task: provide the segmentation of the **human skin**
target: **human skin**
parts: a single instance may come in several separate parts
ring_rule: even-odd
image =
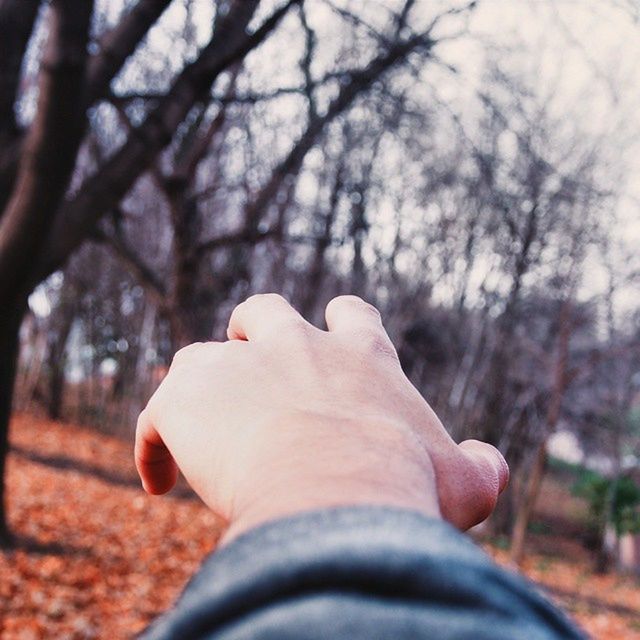
[[[279,295],[265,294],[253,296],[235,308],[228,323],[228,341],[193,344],[177,352],[168,373],[138,419],[134,459],[145,490],[153,495],[167,493],[175,483],[179,469],[203,501],[227,524],[222,543],[264,522],[308,510],[343,505],[381,505],[411,509],[435,518],[443,518],[462,530],[479,523],[490,514],[508,481],[508,466],[496,448],[472,439],[456,445],[430,407],[403,373],[394,348],[374,307],[354,296],[339,296],[326,307],[327,332],[310,325]]]

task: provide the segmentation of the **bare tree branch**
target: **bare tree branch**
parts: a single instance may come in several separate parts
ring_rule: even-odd
[[[337,5],[331,0],[325,0],[325,3],[338,15],[348,22],[357,27],[361,27],[371,35],[375,40],[384,45],[389,45],[389,39],[376,28],[361,17]]]
[[[96,228],[93,239],[106,245],[114,254],[128,269],[140,284],[151,293],[161,308],[165,304],[166,288],[162,281],[155,273],[152,268],[148,266],[126,242],[122,235],[109,233],[100,228]]]
[[[220,248],[225,247],[243,244],[256,244],[269,238],[274,238],[280,235],[280,229],[271,228],[265,231],[255,231],[248,229],[243,229],[214,237],[204,241],[196,248],[195,252],[197,256],[201,256],[206,253]]]
[[[305,11],[304,6],[300,6],[300,19],[305,35],[305,48],[304,55],[301,61],[301,67],[305,81],[304,91],[308,102],[308,107],[309,121],[317,117],[317,106],[313,91],[314,87],[311,71],[311,65],[313,58],[317,38],[315,33],[308,23]]]
[[[415,4],[415,0],[406,0],[401,10],[397,16],[396,23],[396,32],[398,36],[407,25],[409,15]]]
[[[86,71],[86,80],[84,96],[86,108],[108,93],[110,84],[128,58],[135,50],[146,33],[157,20],[172,0],[140,0],[133,9],[124,15],[116,26],[101,38],[99,52],[89,58]],[[19,153],[23,135],[17,132],[10,140],[4,143],[0,133],[0,209],[3,209],[11,192],[17,172]],[[22,32],[21,37],[28,39],[26,32],[26,8],[34,4],[36,12],[40,2],[35,0],[4,0],[0,5],[0,24],[2,24],[2,14],[5,9],[9,10],[12,6],[20,7],[23,24],[14,30]],[[2,46],[6,40],[7,45],[14,46],[10,37],[3,35],[13,33],[12,27],[2,27],[3,38],[0,42],[0,68],[6,59],[6,64],[12,64],[11,60],[17,50],[9,49],[10,55],[3,55]],[[2,101],[11,99],[10,107],[14,106],[10,87],[0,87],[0,113],[2,108]],[[0,114],[0,131],[3,125],[4,116]],[[19,73],[22,56],[17,62]]]
[[[227,107],[228,103],[223,103],[215,117],[211,121],[204,132],[199,136],[180,160],[177,164],[174,174],[190,178],[194,173],[198,165],[207,152],[213,139],[224,127],[227,117]],[[225,94],[225,98],[230,98],[234,95],[236,82],[241,66],[238,64],[232,71],[230,81]]]
[[[274,239],[279,240],[284,243],[295,244],[311,244],[326,243],[327,246],[332,245],[340,246],[345,243],[342,239],[332,238],[327,238],[324,236],[319,236],[300,234],[284,234],[280,224],[266,230],[252,232],[251,230],[243,229],[214,237],[204,241],[196,248],[195,253],[199,258],[208,252],[222,248],[240,245],[255,245],[265,240]]]
[[[182,71],[168,93],[140,126],[132,131],[127,142],[95,175],[88,179],[75,197],[66,203],[59,214],[47,255],[37,275],[41,277],[58,268],[89,232],[104,213],[114,208],[140,175],[150,166],[160,150],[170,142],[177,127],[197,101],[205,96],[214,80],[223,72],[261,43],[274,29],[293,4],[297,4],[302,0],[291,0],[278,9],[251,35],[246,35],[246,28],[258,5],[258,0],[237,0],[219,27],[225,38],[214,38],[203,50],[199,57]]]
[[[310,121],[305,132],[294,145],[288,154],[274,170],[271,178],[258,193],[254,200],[245,208],[245,223],[248,228],[255,228],[264,212],[276,196],[286,177],[298,171],[307,153],[313,146],[325,127],[349,106],[361,94],[365,91],[388,70],[413,51],[420,49],[430,50],[435,43],[427,34],[418,34],[407,40],[396,43],[373,60],[363,69],[353,72],[343,84],[337,96],[331,103],[325,114]]]
[[[275,100],[283,96],[295,94],[306,95],[310,89],[314,90],[325,85],[330,81],[349,82],[352,76],[360,71],[360,67],[336,71],[331,71],[316,80],[312,79],[300,85],[280,87],[271,91],[265,92],[240,93],[236,92],[222,95],[213,93],[212,100],[224,105],[235,104],[246,104],[253,105],[265,101]],[[116,106],[125,106],[129,103],[138,100],[150,102],[160,100],[166,95],[162,93],[134,92],[114,94],[109,95],[109,102]]]
[[[123,16],[115,27],[103,35],[99,41],[99,51],[90,58],[87,67],[87,102],[90,104],[106,96],[111,82],[121,69],[124,63],[137,48],[150,28],[155,24],[167,7],[171,4],[172,0],[140,0],[130,11]]]

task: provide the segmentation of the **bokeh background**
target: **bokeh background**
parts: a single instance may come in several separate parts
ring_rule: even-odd
[[[4,638],[125,638],[138,631],[173,600],[219,534],[217,521],[182,484],[167,499],[145,497],[136,481],[131,452],[136,417],[182,345],[222,338],[231,309],[253,292],[277,291],[320,327],[329,298],[355,292],[379,307],[409,377],[430,402],[456,440],[477,437],[498,446],[511,465],[512,481],[489,523],[473,533],[499,561],[524,572],[597,638],[640,638],[640,66],[640,4],[635,0],[305,0],[0,0],[0,542],[0,634]]]

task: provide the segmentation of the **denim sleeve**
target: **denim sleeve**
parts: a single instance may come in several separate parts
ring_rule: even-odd
[[[378,507],[348,507],[311,512],[269,523],[247,533],[209,557],[187,587],[176,605],[140,636],[145,640],[327,640],[418,640],[423,639],[528,640],[585,638],[563,615],[524,580],[499,568],[472,541],[447,524],[410,511]]]

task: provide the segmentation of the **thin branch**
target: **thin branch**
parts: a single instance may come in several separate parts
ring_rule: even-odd
[[[389,45],[389,39],[384,34],[380,33],[377,29],[362,18],[341,7],[337,6],[332,0],[324,0],[329,7],[346,21],[357,27],[361,27],[371,35],[379,42],[385,45]]]
[[[477,0],[471,0],[471,1],[458,7],[453,7],[437,15],[428,26],[425,33],[431,35],[440,22],[445,18],[470,12],[476,9],[478,4]],[[442,38],[438,38],[439,42]]]
[[[174,171],[175,176],[192,177],[198,165],[207,152],[213,139],[223,128],[226,122],[227,116],[227,110],[226,105],[222,104],[215,117],[211,120],[204,133],[197,138],[190,147]],[[230,81],[225,94],[225,98],[230,98],[234,95],[236,83],[241,67],[238,63],[232,71]]]
[[[311,66],[317,42],[317,36],[308,23],[304,8],[301,4],[300,11],[300,19],[305,35],[305,49],[303,57],[300,64],[305,80],[304,94],[307,96],[309,121],[317,117],[317,106],[314,94],[314,84],[311,72]]]
[[[139,0],[130,11],[123,16],[115,27],[103,35],[99,41],[99,51],[89,59],[86,75],[87,79],[87,102],[92,103],[104,97],[108,92],[110,83],[121,69],[125,62],[135,51],[148,31],[158,20],[173,0]]]
[[[214,237],[204,241],[197,246],[194,252],[197,257],[201,257],[205,253],[216,250],[220,248],[245,244],[257,244],[269,238],[275,238],[282,234],[279,229],[273,228],[263,231],[246,228]]]
[[[400,35],[407,24],[408,18],[410,13],[412,9],[415,4],[415,0],[405,0],[404,4],[396,19],[396,35]]]
[[[106,97],[109,103],[125,105],[136,100],[149,101],[161,101],[167,94],[160,92],[137,92],[134,91],[117,94],[112,92]]]
[[[223,248],[241,245],[256,245],[263,241],[270,239],[275,239],[284,243],[301,244],[316,244],[320,242],[325,242],[332,245],[340,246],[344,244],[344,240],[340,239],[327,239],[322,236],[317,236],[302,234],[297,234],[293,235],[284,233],[278,224],[277,226],[261,231],[256,231],[246,228],[211,238],[203,242],[194,250],[197,257],[201,257],[208,252]]]
[[[314,90],[323,86],[328,82],[336,80],[339,82],[348,81],[353,74],[358,72],[360,68],[353,68],[339,71],[328,72],[317,80],[310,80],[309,84],[305,84],[294,86],[281,87],[268,92],[256,93],[236,93],[219,95],[214,93],[211,98],[222,105],[245,104],[253,105],[259,102],[274,100],[286,95],[298,94],[305,95],[310,89]],[[114,106],[118,105],[125,106],[130,102],[138,100],[149,102],[158,101],[164,98],[166,94],[139,92],[126,92],[117,94],[111,94],[108,99]]]
[[[147,265],[127,243],[122,234],[112,234],[97,226],[91,239],[107,246],[114,254],[127,268],[141,285],[150,292],[161,306],[165,304],[166,288],[162,281],[155,273],[151,267]]]
[[[330,104],[325,114],[310,121],[306,130],[293,146],[288,154],[274,169],[271,177],[245,209],[245,226],[256,228],[263,214],[277,195],[281,186],[288,176],[295,174],[299,169],[305,157],[327,125],[352,104],[355,99],[365,91],[391,68],[410,53],[419,49],[430,51],[435,43],[428,34],[418,34],[407,40],[399,42],[369,62],[367,66],[352,73],[348,82],[343,83],[338,94]]]

